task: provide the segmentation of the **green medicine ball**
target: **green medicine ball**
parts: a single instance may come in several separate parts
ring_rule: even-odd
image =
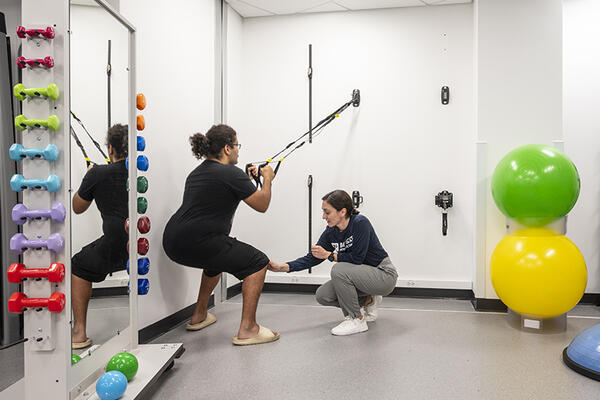
[[[520,147],[507,154],[495,168],[492,179],[492,195],[497,206],[505,216],[516,219],[519,223],[529,226],[542,226],[568,214],[577,201],[580,189],[580,181],[577,169],[572,161],[563,153],[555,148],[543,145],[532,144]]]
[[[112,357],[108,363],[106,367],[106,372],[113,371],[118,371],[124,374],[128,382],[136,375],[138,368],[138,360],[133,354],[124,352],[125,353],[119,353]]]

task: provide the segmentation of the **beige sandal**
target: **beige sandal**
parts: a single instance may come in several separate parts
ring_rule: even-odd
[[[191,331],[197,331],[202,329],[216,322],[216,316],[210,313],[207,313],[207,317],[202,321],[198,323],[194,324],[188,323],[186,326],[186,330]]]
[[[255,337],[244,339],[239,339],[237,336],[233,337],[232,342],[235,345],[243,346],[244,345],[249,345],[267,343],[275,341],[279,339],[280,335],[275,333],[269,329],[259,325],[259,331]]]
[[[92,340],[91,338],[87,338],[84,342],[72,342],[72,349],[81,349],[89,346],[92,344]]]

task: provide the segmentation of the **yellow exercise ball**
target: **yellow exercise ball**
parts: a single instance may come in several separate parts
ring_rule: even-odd
[[[521,314],[543,318],[551,318],[565,313],[575,306],[584,294],[587,280],[587,271],[584,258],[575,244],[566,237],[546,228],[527,228],[516,232],[503,238],[496,247],[491,257],[490,272],[492,283],[498,296],[510,309]]]

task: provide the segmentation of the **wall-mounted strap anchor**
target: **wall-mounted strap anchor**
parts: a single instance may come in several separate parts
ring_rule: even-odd
[[[363,203],[363,196],[361,196],[359,191],[353,191],[352,194],[352,200],[354,207],[354,208],[358,208],[361,206],[359,205]]]
[[[442,208],[442,232],[443,236],[447,236],[447,230],[448,226],[447,221],[447,210],[453,206],[453,193],[444,190],[438,193],[435,197],[435,205]]]

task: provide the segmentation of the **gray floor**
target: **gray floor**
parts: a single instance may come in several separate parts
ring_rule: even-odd
[[[234,347],[230,338],[235,334],[241,310],[241,295],[213,308],[219,322],[203,331],[190,333],[181,325],[157,339],[156,343],[183,342],[187,351],[153,388],[151,399],[307,399],[339,399],[352,400],[358,398],[391,399],[587,399],[599,397],[600,383],[578,375],[563,365],[561,355],[563,349],[581,329],[600,323],[600,307],[579,305],[569,313],[567,333],[540,335],[518,331],[508,325],[505,313],[476,313],[468,300],[386,298],[381,308],[379,321],[369,324],[369,332],[347,337],[333,337],[328,330],[340,321],[341,311],[317,305],[313,295],[264,293],[261,297],[259,323],[280,331],[282,336],[278,342],[260,346]],[[127,306],[119,299],[95,299],[89,309],[95,320],[107,322],[90,326],[90,333],[98,343],[109,338],[113,329],[128,318]],[[23,345],[0,351],[0,391],[23,376]]]
[[[235,334],[241,310],[239,296],[212,309],[218,319],[217,323],[203,331],[186,333],[183,324],[157,339],[156,343],[183,342],[187,351],[156,385],[150,399],[356,399],[360,398],[395,399],[583,399],[599,398],[600,383],[581,376],[564,366],[561,357],[563,348],[582,330],[600,322],[600,308],[592,306],[579,306],[569,315],[567,333],[540,335],[518,331],[508,325],[505,313],[475,313],[468,301],[389,298],[384,300],[378,321],[370,324],[368,332],[347,337],[333,337],[328,330],[340,321],[341,311],[317,305],[312,295],[266,294],[262,295],[258,317],[260,323],[281,333],[281,339],[274,343],[259,346],[239,347],[231,345],[231,337]]]
[[[100,345],[104,343],[115,335],[117,329],[122,330],[129,324],[129,319],[128,296],[120,296],[116,297],[110,297],[91,299],[88,311],[88,320],[87,335],[93,339],[94,343]],[[0,351],[0,391],[1,391],[24,377],[24,344],[19,344],[4,350]],[[86,351],[86,349],[74,350],[73,353],[79,354]]]

